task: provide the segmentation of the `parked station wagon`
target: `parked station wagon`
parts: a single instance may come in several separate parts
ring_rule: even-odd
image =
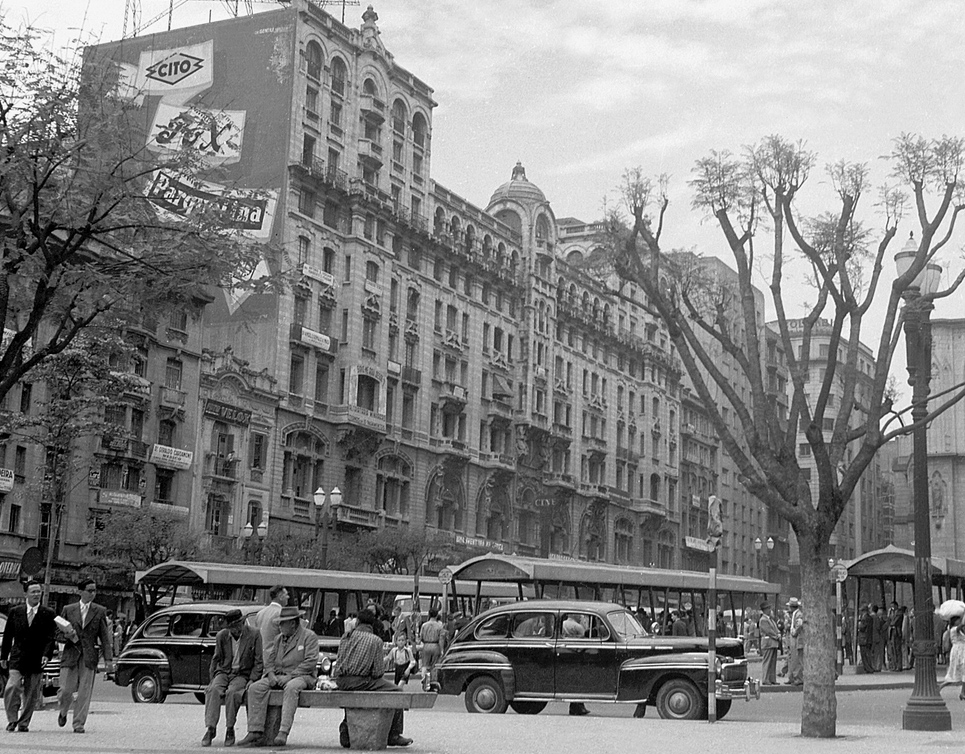
[[[662,718],[698,719],[707,717],[708,642],[706,638],[650,636],[631,613],[616,603],[536,600],[516,603],[484,612],[459,632],[435,669],[440,693],[456,695],[464,693],[467,711],[478,713],[504,713],[509,706],[519,714],[538,714],[550,701],[640,703],[655,707]],[[716,707],[718,719],[726,716],[734,699],[760,698],[760,681],[748,677],[741,641],[721,637],[716,641],[717,661]]]
[[[183,604],[164,608],[150,616],[133,634],[116,660],[114,682],[121,687],[130,685],[133,701],[141,703],[161,703],[171,693],[194,693],[201,702],[204,698],[204,691],[210,680],[210,664],[214,654],[217,633],[224,627],[224,616],[230,609],[240,609],[250,623],[262,605],[208,602]],[[330,674],[337,651],[338,638],[320,637],[318,670],[320,678]]]

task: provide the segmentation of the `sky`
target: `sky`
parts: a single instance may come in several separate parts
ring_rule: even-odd
[[[835,210],[834,195],[822,167],[842,159],[868,163],[875,185],[889,179],[887,156],[897,135],[909,131],[930,138],[965,134],[965,88],[962,84],[965,18],[957,1],[839,0],[579,0],[374,0],[383,42],[399,64],[434,88],[432,177],[479,207],[485,207],[493,190],[507,180],[517,159],[525,165],[528,177],[544,191],[557,217],[600,218],[604,205],[620,201],[615,188],[625,168],[641,166],[646,174],[670,174],[670,203],[663,247],[691,249],[728,258],[718,226],[690,207],[689,179],[694,162],[714,150],[736,152],[772,133],[805,142],[817,155],[817,165],[802,196],[801,207],[811,214]],[[10,24],[26,20],[55,31],[55,45],[68,43],[82,29],[105,40],[121,38],[126,0],[0,0]],[[173,0],[175,28],[228,17],[234,3],[223,0]],[[140,0],[142,22],[162,16],[141,34],[167,29],[168,0]],[[965,234],[958,232],[943,262],[950,275],[961,269]],[[860,214],[876,240],[882,223],[870,191]],[[939,303],[934,316],[960,316],[962,297]],[[345,24],[358,28],[367,0],[345,8]],[[905,220],[897,237],[902,241],[915,226]],[[253,2],[255,12],[273,8],[271,2]],[[339,18],[340,2],[325,8]]]

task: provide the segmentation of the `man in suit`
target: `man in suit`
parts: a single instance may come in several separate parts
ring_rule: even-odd
[[[319,652],[317,635],[302,624],[300,619],[305,613],[294,606],[285,606],[274,620],[279,631],[271,652],[266,652],[264,677],[250,685],[248,692],[247,716],[248,733],[238,746],[285,746],[292,726],[300,691],[314,688],[317,677],[317,664]],[[271,689],[284,689],[280,730],[274,741],[267,741],[264,734],[269,695]]]
[[[56,628],[55,611],[40,604],[43,589],[39,583],[31,581],[26,584],[26,603],[13,608],[9,614],[0,649],[0,666],[9,673],[3,694],[8,723],[5,729],[9,732],[27,732],[34,711],[40,699],[43,670],[53,653]]]
[[[278,634],[278,624],[274,619],[278,616],[284,606],[288,604],[289,594],[287,588],[281,585],[275,585],[269,591],[270,603],[259,611],[255,619],[254,626],[260,630],[265,664],[269,662],[269,655],[274,645],[274,641]]]
[[[249,684],[260,679],[263,671],[261,636],[259,632],[246,624],[242,612],[236,608],[226,613],[224,620],[226,627],[220,630],[216,637],[216,644],[210,671],[210,682],[205,692],[205,718],[206,732],[202,739],[202,746],[210,746],[215,736],[222,702],[224,703],[227,729],[225,739],[225,746],[232,746],[235,742],[234,727],[244,694]]]
[[[785,684],[797,686],[803,685],[803,663],[804,641],[803,632],[804,616],[800,601],[795,597],[791,597],[786,605],[790,614],[788,652],[788,680]]]
[[[771,604],[765,601],[760,604],[761,615],[758,622],[761,639],[760,647],[763,660],[762,667],[762,684],[767,685],[776,685],[776,669],[780,640],[780,632],[771,612],[772,608]]]
[[[106,607],[93,602],[97,589],[95,580],[86,578],[77,583],[81,599],[64,607],[61,616],[70,623],[70,628],[63,631],[66,639],[61,661],[58,726],[63,727],[67,724],[67,716],[73,702],[73,732],[84,733],[99,656],[102,651],[105,660],[107,673],[111,673],[113,664],[112,635],[108,622]],[[76,701],[72,700],[76,691]]]

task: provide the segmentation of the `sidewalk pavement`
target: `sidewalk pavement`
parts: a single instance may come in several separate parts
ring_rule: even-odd
[[[892,689],[913,688],[915,671],[911,669],[900,671],[885,670],[871,674],[858,673],[859,666],[846,664],[835,685],[838,691],[884,690]],[[773,686],[762,686],[762,693],[802,692],[802,686],[786,685],[786,677],[778,677],[778,684]],[[760,655],[752,654],[747,657],[749,676],[761,679],[762,659]],[[946,666],[940,664],[936,669],[937,680],[940,684],[945,675]],[[778,662],[779,669],[783,661],[783,655]]]
[[[415,743],[404,751],[414,754],[493,754],[497,752],[536,754],[572,754],[611,751],[712,751],[716,754],[745,754],[749,751],[779,751],[783,754],[915,754],[937,748],[961,748],[961,731],[923,732],[900,730],[900,715],[886,715],[870,724],[852,725],[838,724],[836,739],[801,738],[799,722],[765,722],[727,719],[716,724],[607,716],[572,717],[565,715],[472,715],[463,711],[419,710],[406,713],[405,732]],[[172,754],[190,751],[217,752],[223,750],[224,727],[220,725],[214,747],[202,749],[199,742],[204,729],[200,704],[139,704],[95,701],[84,736],[73,735],[70,728],[57,728],[55,709],[36,713],[29,733],[0,733],[0,750],[28,754],[62,754],[69,751],[90,754]],[[298,752],[340,752],[337,727],[342,715],[341,710],[299,709],[286,748],[268,747],[259,751]],[[242,718],[239,732],[245,732]]]

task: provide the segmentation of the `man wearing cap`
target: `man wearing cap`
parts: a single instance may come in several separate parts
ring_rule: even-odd
[[[235,742],[235,724],[245,691],[250,683],[261,678],[263,667],[261,637],[259,632],[246,624],[243,614],[239,609],[232,609],[225,614],[224,623],[226,627],[221,629],[216,636],[216,645],[210,668],[210,682],[205,692],[205,719],[206,731],[202,739],[202,746],[209,746],[215,737],[222,703],[225,707],[226,726],[225,746],[232,746]]]
[[[301,620],[304,612],[293,606],[284,606],[274,620],[279,632],[270,651],[265,650],[264,677],[249,686],[247,710],[248,720],[248,733],[238,746],[285,746],[292,726],[300,691],[314,688],[317,677],[317,666],[319,651],[317,635],[302,624]],[[264,734],[270,690],[280,689],[284,691],[280,725],[277,737],[272,741],[266,740]]]
[[[357,627],[340,641],[335,667],[334,678],[339,689],[347,691],[401,691],[398,686],[384,678],[384,661],[383,642],[374,634],[375,614],[366,609],[359,613]],[[402,709],[395,710],[386,745],[404,747],[410,745],[413,740],[402,736],[404,721]],[[341,746],[348,749],[351,745],[347,721],[343,719],[339,729]]]
[[[803,628],[804,618],[800,601],[795,597],[791,597],[787,604],[788,611],[790,615],[789,626],[788,657],[788,678],[787,685],[803,686],[803,653],[804,645]]]
[[[780,643],[780,633],[776,623],[771,613],[772,607],[770,603],[765,601],[760,604],[761,615],[758,624],[760,635],[760,643],[762,658],[762,683],[766,685],[776,685],[776,670],[778,650]]]

